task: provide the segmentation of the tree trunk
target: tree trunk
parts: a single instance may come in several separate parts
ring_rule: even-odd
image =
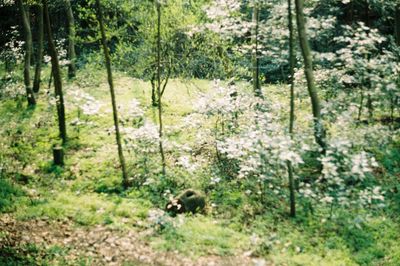
[[[162,168],[162,173],[164,177],[166,174],[166,165],[164,152],[163,147],[163,140],[162,142],[163,135],[162,106],[161,83],[161,4],[158,2],[156,3],[157,7],[157,85],[158,107],[159,129],[159,147],[160,151]]]
[[[317,142],[322,149],[322,153],[325,154],[327,146],[326,141],[326,134],[321,118],[321,108],[314,77],[311,50],[308,42],[305,24],[305,19],[303,11],[304,5],[303,0],[295,0],[296,12],[296,17],[298,30],[299,40],[301,48],[304,61],[304,69],[307,82],[307,87],[311,102],[314,121],[314,136]]]
[[[97,18],[99,22],[100,29],[101,35],[101,40],[103,48],[106,66],[107,70],[107,74],[110,91],[112,107],[113,111],[113,116],[115,131],[116,140],[118,149],[118,154],[121,168],[122,172],[123,186],[125,189],[129,187],[129,183],[128,176],[126,170],[125,158],[124,158],[122,146],[120,133],[117,107],[113,81],[111,66],[111,61],[109,51],[107,46],[107,42],[106,37],[103,20],[102,8],[101,7],[100,0],[96,0],[97,10]]]
[[[65,117],[65,113],[63,93],[62,86],[62,81],[59,63],[58,57],[52,34],[47,0],[43,0],[44,17],[45,19],[47,38],[50,55],[51,56],[52,74],[54,79],[55,95],[57,99],[56,103],[58,119],[59,134],[64,145],[67,141],[67,133]]]
[[[372,97],[369,93],[367,96],[367,101],[368,117],[368,122],[371,123],[372,123],[374,118],[373,117],[374,112],[373,101]]]
[[[290,85],[290,108],[289,129],[289,133],[291,138],[293,138],[294,116],[294,110],[295,106],[294,99],[294,69],[295,65],[294,48],[294,31],[293,27],[292,4],[292,0],[288,0],[288,17],[289,39],[289,68],[290,75],[289,79]],[[295,188],[293,172],[293,167],[291,161],[287,161],[288,169],[289,186],[290,200],[290,216],[295,218],[296,214]]]
[[[41,71],[43,56],[43,40],[44,36],[43,15],[43,7],[40,3],[38,6],[38,37],[37,41],[38,41],[37,55],[35,71],[33,90],[35,93],[39,92],[41,80]]]
[[[75,35],[76,35],[74,18],[72,8],[70,1],[71,0],[65,0],[66,13],[67,17],[68,25],[68,52],[69,62],[70,60],[68,67],[68,77],[71,78],[75,77],[76,73],[76,64],[75,66],[76,61],[75,42]]]
[[[373,112],[374,112],[373,108],[372,89],[372,83],[371,78],[369,74],[370,72],[369,68],[367,68],[367,87],[369,92],[367,96],[367,103],[368,115],[368,119],[370,123],[373,121]],[[370,10],[368,1],[366,1],[365,15],[366,17],[366,25],[369,29],[371,27],[370,14]],[[370,63],[370,59],[371,57],[368,53],[367,57],[368,63]]]
[[[153,74],[150,80],[151,84],[151,97],[152,105],[153,107],[157,107],[158,106],[156,94],[156,86],[155,82],[156,80],[156,76],[157,75]]]
[[[252,63],[253,83],[253,87],[254,93],[256,97],[261,97],[262,99],[262,93],[260,83],[259,72],[259,68],[258,47],[258,38],[259,16],[259,8],[257,3],[255,3],[253,9],[252,20],[253,24],[252,43]]]
[[[364,96],[363,89],[361,89],[360,92],[360,103],[358,111],[358,115],[357,118],[358,122],[361,122],[361,118],[363,109],[364,100]]]
[[[400,45],[400,4],[398,5],[397,6],[395,12],[395,36],[396,44],[399,45]]]
[[[51,70],[48,82],[48,91],[50,91],[53,77],[53,71],[51,68]]]
[[[23,24],[24,34],[25,47],[24,66],[24,81],[26,92],[27,99],[28,103],[29,106],[33,106],[37,103],[36,102],[33,91],[31,86],[30,77],[30,69],[32,50],[32,36],[30,24],[29,19],[29,12],[28,12],[26,7],[23,2],[23,0],[17,0],[17,3],[19,7],[21,14]]]
[[[53,148],[53,161],[54,165],[61,166],[65,165],[64,164],[64,155],[63,148],[62,146],[54,145]]]

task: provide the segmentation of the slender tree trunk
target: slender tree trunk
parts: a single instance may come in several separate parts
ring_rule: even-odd
[[[44,35],[43,14],[43,7],[40,3],[37,8],[38,8],[38,36],[37,43],[38,41],[37,55],[35,71],[33,90],[35,93],[39,92],[41,80],[41,71],[43,56],[43,43]]]
[[[156,89],[156,85],[155,83],[156,77],[154,77],[157,75],[154,75],[153,77],[152,75],[151,81],[150,79],[152,89],[151,91],[151,95],[152,105],[153,107],[157,107],[158,103],[157,105]]]
[[[389,113],[390,121],[389,127],[392,131],[394,128],[394,114],[396,99],[395,95],[391,95],[390,104],[390,115]]]
[[[295,0],[296,12],[297,25],[300,44],[304,61],[304,68],[305,74],[307,81],[308,92],[310,97],[312,107],[312,111],[314,120],[314,134],[316,141],[322,149],[322,153],[325,153],[327,148],[326,139],[326,133],[322,122],[321,115],[321,110],[320,101],[317,92],[313,70],[313,65],[311,51],[307,37],[304,14],[303,12],[304,4],[303,0]]]
[[[397,6],[395,12],[395,36],[396,44],[399,45],[400,45],[400,4],[398,5]]]
[[[361,118],[363,109],[364,99],[364,94],[362,88],[360,91],[360,105],[358,110],[358,114],[357,118],[358,122],[361,122]]]
[[[43,0],[44,17],[45,21],[48,45],[51,58],[52,72],[54,79],[55,96],[57,97],[56,103],[58,119],[59,133],[64,145],[67,141],[67,134],[66,123],[64,102],[62,86],[62,81],[61,74],[58,57],[57,53],[52,34],[50,19],[49,15],[48,6],[47,0]]]
[[[102,8],[101,7],[100,0],[96,0],[97,10],[97,17],[99,22],[101,35],[101,40],[103,48],[106,65],[108,81],[110,90],[112,106],[116,140],[118,149],[118,154],[122,172],[123,186],[125,189],[129,187],[129,182],[126,170],[125,158],[124,158],[122,146],[120,133],[117,107],[113,81],[111,66],[111,61],[109,51],[107,46],[107,42],[106,37],[103,20]]]
[[[373,120],[373,111],[374,113],[373,106],[373,101],[371,93],[368,93],[367,96],[367,100],[368,118],[368,122],[372,122]],[[370,14],[370,10],[368,1],[366,1],[365,15],[366,17],[366,25],[369,29],[371,27]],[[367,81],[368,91],[371,92],[372,88],[372,82],[370,76],[371,75],[367,75]],[[370,62],[370,56],[368,53],[367,58],[369,64]],[[367,69],[368,74],[370,73],[369,69]]]
[[[354,23],[354,1],[351,1],[350,6],[351,4],[350,9],[350,25],[352,26]]]
[[[289,132],[291,139],[293,139],[294,115],[295,104],[294,101],[294,69],[295,65],[294,48],[294,31],[293,27],[292,4],[292,0],[288,0],[288,17],[289,39],[289,68],[290,76],[289,80],[290,84],[290,109],[289,128]],[[295,218],[296,214],[295,188],[295,186],[293,171],[293,167],[291,161],[287,161],[288,167],[289,188],[290,198],[290,216]]]
[[[30,69],[32,50],[32,36],[30,24],[29,19],[29,12],[28,12],[26,7],[23,2],[23,0],[17,0],[17,3],[20,10],[23,24],[24,34],[25,47],[24,66],[24,81],[26,92],[27,99],[29,107],[30,106],[32,106],[36,104],[36,102],[33,91],[31,86],[30,75]]]
[[[252,43],[253,46],[252,51],[252,63],[253,83],[253,87],[254,93],[256,97],[263,97],[260,84],[259,72],[259,68],[258,47],[258,38],[259,16],[259,7],[257,3],[255,3],[253,9],[252,20],[253,24]]]
[[[167,175],[166,174],[166,165],[164,152],[163,147],[163,140],[162,142],[163,135],[162,106],[161,83],[161,5],[158,1],[156,4],[157,8],[157,85],[158,107],[159,129],[159,148],[161,157],[162,171],[163,176]]]
[[[371,95],[369,93],[367,96],[367,101],[368,117],[368,122],[371,123],[373,122],[374,117],[374,113],[373,100]]]
[[[396,7],[395,14],[395,37],[396,43],[399,47],[400,45],[400,5],[399,3]],[[392,130],[394,127],[394,111],[398,97],[395,97],[393,102],[391,106],[391,116]]]
[[[48,91],[50,91],[53,77],[53,71],[51,68],[51,70],[48,83]]]
[[[68,25],[68,52],[69,62],[70,60],[68,67],[68,77],[71,78],[75,77],[76,73],[76,64],[75,66],[76,61],[75,42],[75,37],[76,33],[75,28],[75,23],[71,4],[70,0],[65,0],[66,13],[67,17]]]

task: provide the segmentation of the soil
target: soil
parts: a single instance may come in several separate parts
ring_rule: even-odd
[[[70,220],[61,220],[55,221],[47,219],[36,219],[21,221],[16,219],[11,215],[5,214],[0,216],[0,257],[11,256],[7,251],[19,252],[23,256],[32,256],[24,247],[34,244],[41,251],[34,254],[36,264],[41,265],[40,260],[47,257],[47,261],[53,261],[55,265],[76,265],[81,262],[85,265],[167,265],[175,266],[184,265],[268,265],[264,260],[252,258],[245,254],[237,256],[226,257],[212,256],[207,256],[196,258],[191,258],[180,254],[176,252],[165,252],[154,250],[149,244],[142,240],[141,233],[134,230],[129,231],[115,230],[103,225],[99,225],[92,227],[81,227],[74,225]],[[54,247],[58,247],[63,252],[54,254],[50,259],[48,254]]]

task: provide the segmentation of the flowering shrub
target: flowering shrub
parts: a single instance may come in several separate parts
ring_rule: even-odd
[[[140,153],[149,154],[158,152],[159,139],[158,134],[158,129],[156,125],[150,122],[146,121],[143,125],[136,128],[132,127],[125,127],[121,130],[124,135],[124,139],[126,148],[131,151],[135,154],[142,154]]]
[[[290,161],[295,171],[295,176],[301,198],[306,199],[312,199],[320,203],[335,204],[345,207],[350,206],[380,205],[383,201],[383,193],[380,187],[375,185],[373,174],[373,168],[378,166],[372,155],[361,149],[369,141],[385,141],[381,134],[375,135],[375,140],[368,139],[374,136],[368,128],[354,129],[354,120],[356,109],[343,107],[335,110],[329,104],[324,110],[325,116],[331,117],[330,138],[329,147],[326,153],[318,159],[321,166],[320,175],[314,179],[298,178],[307,172],[302,173],[304,158],[307,154],[316,148],[310,132],[300,127],[292,139],[282,121],[283,108],[272,99],[261,100],[231,84],[225,87],[220,82],[216,81],[213,89],[208,95],[200,95],[196,107],[196,113],[216,122],[216,126],[204,132],[204,126],[200,128],[202,138],[210,139],[209,144],[215,145],[216,158],[228,167],[224,169],[230,177],[245,185],[243,188],[246,195],[259,194],[272,194],[287,198],[287,162]],[[210,181],[213,186],[221,182],[221,178],[213,176]]]
[[[357,206],[358,207],[364,206],[365,207],[375,204],[381,205],[384,200],[383,193],[380,187],[373,185],[373,167],[377,167],[378,165],[374,158],[369,154],[363,151],[359,152],[355,151],[350,141],[337,139],[331,142],[325,155],[320,158],[322,169],[321,174],[314,184],[300,183],[300,190],[301,195],[307,198],[313,198],[322,203],[339,205],[343,207]]]
[[[4,48],[0,53],[0,58],[9,64],[14,61],[16,65],[17,64],[20,63],[23,58],[24,53],[23,51],[25,43],[26,42],[18,40],[19,31],[18,26],[13,26],[10,33],[7,34],[10,36],[10,41],[8,42],[4,45],[5,50]]]
[[[69,109],[73,109],[72,107],[76,108],[85,115],[89,115],[87,116],[99,114],[100,109],[102,106],[101,102],[97,100],[91,95],[78,88],[74,87],[71,87],[70,89],[66,91],[66,99],[65,104],[68,108]]]
[[[225,87],[220,82],[216,81],[210,94],[200,96],[196,106],[196,112],[203,115],[216,122],[215,127],[210,129],[207,137],[203,130],[201,138],[210,140],[208,145],[215,145],[216,158],[223,166],[230,179],[234,179],[246,183],[247,195],[254,193],[265,194],[264,188],[268,186],[276,194],[285,195],[284,189],[287,183],[286,173],[287,161],[291,161],[296,167],[303,162],[299,150],[300,145],[291,139],[279,120],[279,116],[275,116],[271,110],[279,107],[253,96],[232,84]],[[210,182],[215,185],[222,180],[218,177],[212,177]]]

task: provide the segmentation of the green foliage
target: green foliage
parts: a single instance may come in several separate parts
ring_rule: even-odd
[[[10,182],[10,180],[0,177],[0,213],[5,212],[7,212],[15,210],[15,206],[14,205],[16,198],[24,195],[24,192],[18,187]]]
[[[29,265],[67,265],[68,261],[65,257],[68,253],[68,249],[64,247],[57,246],[57,245],[46,247],[46,248],[40,245],[30,244],[23,244],[25,245],[11,246],[4,246],[0,248],[0,264],[6,266]],[[85,264],[79,264],[82,265],[87,265]]]
[[[39,255],[39,249],[37,246],[30,244],[24,246],[16,248],[12,247],[4,247],[0,248],[0,264],[6,266],[29,265],[34,265],[36,264],[36,260]]]

